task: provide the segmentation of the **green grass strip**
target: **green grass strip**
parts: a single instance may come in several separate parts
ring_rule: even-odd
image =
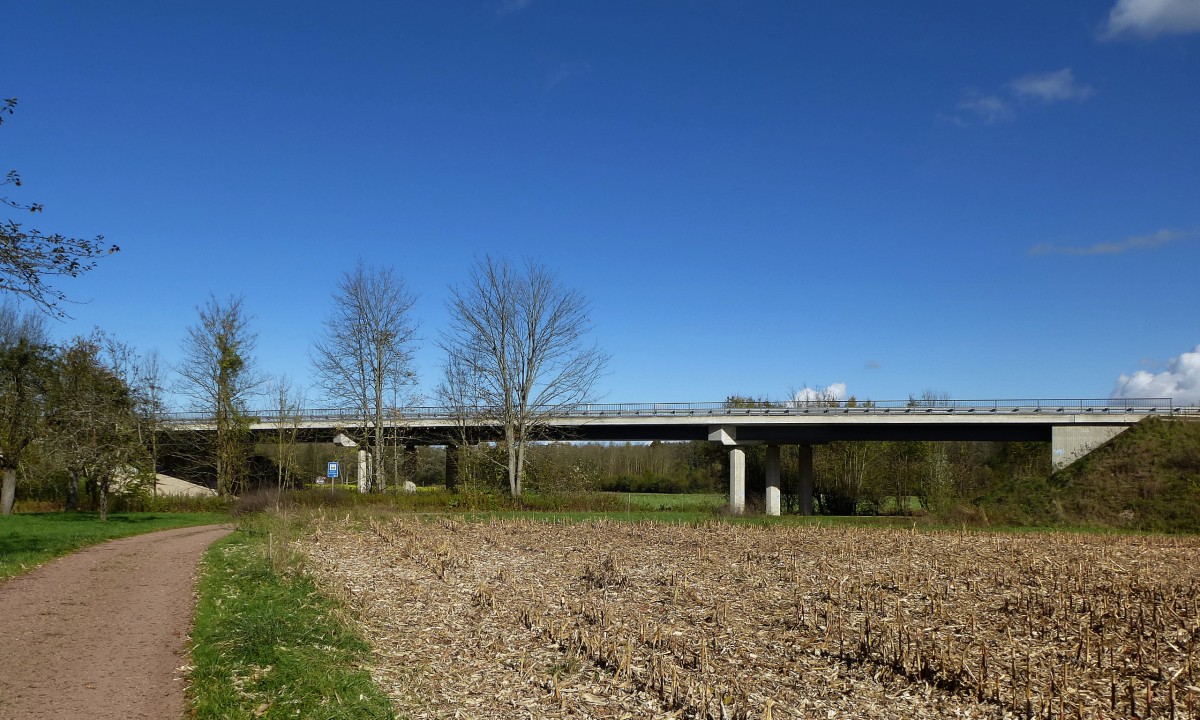
[[[50,560],[90,545],[117,538],[166,529],[229,522],[229,515],[213,513],[111,513],[107,521],[100,521],[98,513],[86,512],[55,512],[18,514],[0,517],[0,579],[26,572]]]
[[[321,594],[308,578],[297,572],[278,568],[279,558],[268,558],[268,548],[277,547],[265,530],[249,528],[237,532],[214,545],[203,558],[195,626],[190,698],[195,718],[275,718],[356,719],[395,718],[388,699],[373,682],[363,664],[370,660],[370,648],[345,620],[339,603]]]

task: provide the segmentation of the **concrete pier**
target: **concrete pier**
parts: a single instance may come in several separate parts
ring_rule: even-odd
[[[730,469],[729,507],[731,514],[740,515],[745,512],[745,452],[743,448],[735,446],[730,449],[730,459],[729,463]]]
[[[798,513],[805,516],[812,515],[813,501],[813,450],[811,445],[798,445],[798,456],[799,472],[797,488],[798,504]]]
[[[765,470],[766,474],[764,512],[768,515],[777,516],[781,514],[780,469],[780,447],[776,445],[767,445],[766,450],[766,465]]]
[[[358,492],[365,493],[371,489],[371,484],[369,470],[368,455],[366,450],[360,449],[357,455],[358,465],[357,474]]]

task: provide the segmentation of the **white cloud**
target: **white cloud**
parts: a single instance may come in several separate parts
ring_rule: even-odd
[[[1148,38],[1169,34],[1183,34],[1200,31],[1200,0],[1118,0],[1110,13],[1102,35],[1106,39],[1132,35]]]
[[[1151,249],[1174,241],[1193,238],[1200,234],[1195,231],[1187,231],[1164,229],[1148,235],[1128,237],[1120,241],[1099,243],[1088,246],[1060,246],[1052,244],[1040,244],[1030,248],[1030,254],[1035,255],[1055,254],[1080,256],[1093,255],[1115,255],[1131,251]]]
[[[1077,81],[1070,67],[1055,71],[1029,74],[1009,81],[997,92],[985,93],[973,88],[965,90],[956,108],[961,115],[949,116],[949,120],[966,125],[963,115],[974,116],[975,120],[988,124],[996,124],[1015,120],[1019,107],[1034,101],[1046,104],[1071,100],[1082,101],[1094,94],[1093,88]]]
[[[835,401],[843,401],[847,399],[847,385],[843,383],[834,383],[827,386],[811,388],[806,385],[794,393],[794,400],[800,403],[815,403]]]
[[[1200,344],[1193,351],[1183,353],[1167,362],[1166,367],[1162,372],[1154,373],[1142,370],[1129,375],[1122,374],[1118,377],[1113,395],[1115,398],[1154,397],[1171,398],[1175,405],[1200,405]]]
[[[988,124],[993,124],[1013,120],[1015,115],[1009,103],[1005,100],[996,95],[984,95],[974,90],[967,90],[958,105],[958,109],[974,114],[977,118]]]
[[[1071,100],[1083,100],[1095,93],[1091,87],[1079,83],[1075,80],[1071,68],[1064,68],[1057,71],[1027,75],[1009,82],[1009,88],[1018,98],[1039,100],[1046,103]]]

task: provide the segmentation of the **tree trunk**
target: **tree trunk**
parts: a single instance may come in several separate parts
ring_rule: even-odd
[[[5,515],[11,515],[15,499],[16,477],[16,468],[3,467],[3,475],[2,486],[0,486],[0,514]]]
[[[517,472],[517,464],[515,447],[509,450],[508,463],[508,472],[510,488],[510,493],[513,498],[518,498],[520,495],[520,490]]]
[[[459,488],[459,482],[461,463],[461,448],[457,445],[447,445],[445,450],[446,456],[445,481],[446,489],[450,492],[457,492]]]
[[[516,496],[520,496],[522,492],[522,487],[523,469],[525,458],[526,443],[524,438],[520,438],[517,443],[516,462]]]
[[[108,479],[101,479],[97,481],[99,500],[99,505],[100,521],[107,521],[108,507],[107,508],[108,501]]]
[[[508,456],[508,464],[507,469],[511,495],[514,499],[520,496],[520,491],[517,458],[517,452],[515,432],[511,425],[505,428],[506,447]]]
[[[78,510],[79,504],[79,475],[78,471],[72,470],[70,473],[70,479],[67,487],[66,500],[66,505],[65,510],[72,511]]]
[[[382,401],[382,384],[377,384],[376,394],[374,438],[374,454],[377,459],[374,469],[374,475],[377,479],[381,491],[386,491],[387,484],[386,469],[386,463],[384,457],[384,417]]]

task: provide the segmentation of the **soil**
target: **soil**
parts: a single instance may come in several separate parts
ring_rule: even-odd
[[[0,720],[51,718],[182,718],[185,712],[184,675],[188,661],[188,639],[195,605],[194,582],[199,557],[210,544],[231,531],[230,526],[203,526],[151,533],[98,544],[50,563],[34,571],[0,583]]]

